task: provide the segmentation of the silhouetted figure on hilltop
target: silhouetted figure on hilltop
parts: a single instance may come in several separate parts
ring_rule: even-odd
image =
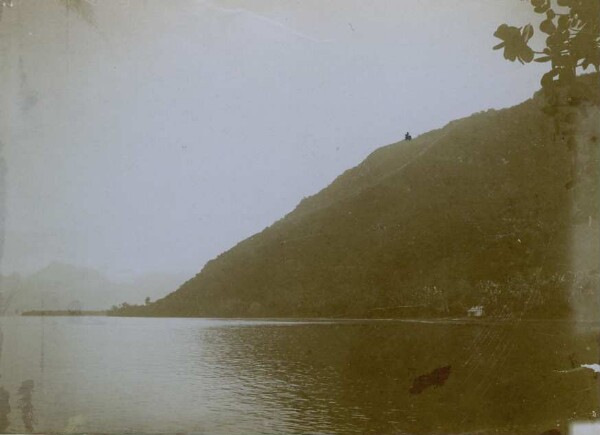
[[[409,141],[413,138],[412,137],[409,132],[406,132],[405,136],[405,140]]]

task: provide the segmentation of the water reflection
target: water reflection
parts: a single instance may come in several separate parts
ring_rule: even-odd
[[[286,427],[305,428],[308,420],[312,430],[347,433],[353,432],[392,433],[460,432],[495,428],[509,433],[542,431],[573,418],[590,418],[597,406],[596,382],[592,372],[572,372],[568,378],[556,371],[571,366],[573,355],[583,360],[597,360],[593,329],[576,335],[568,323],[491,324],[479,326],[471,324],[364,323],[286,327],[218,329],[212,331],[208,342],[219,352],[209,356],[225,378],[235,378],[241,385],[242,396],[257,403],[275,403],[285,408]],[[421,375],[450,365],[453,369],[444,385],[423,391],[420,395],[409,394],[414,380]],[[229,363],[217,364],[222,357]]]
[[[5,318],[5,350],[0,366],[5,388],[12,400],[24,380],[32,379],[36,430],[47,431],[155,432],[264,433],[460,433],[468,432],[537,433],[565,425],[570,419],[590,419],[598,405],[598,382],[592,369],[571,370],[575,365],[598,362],[597,327],[589,325],[576,328],[565,322],[492,323],[378,322],[293,323],[171,319],[84,318],[75,323],[66,318],[47,318],[44,328],[44,371],[40,371],[41,321],[35,318]],[[411,395],[416,379],[433,375],[435,383]],[[23,431],[29,429],[11,413],[9,431]],[[434,373],[448,366],[452,366],[441,384]]]

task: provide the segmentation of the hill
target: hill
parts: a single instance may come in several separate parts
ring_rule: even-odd
[[[113,313],[123,315],[245,317],[386,317],[465,315],[469,306],[482,304],[489,315],[564,316],[581,307],[591,307],[590,300],[597,304],[598,272],[598,119],[598,102],[584,110],[578,120],[577,149],[569,152],[566,139],[556,132],[552,118],[543,112],[543,98],[539,93],[523,103],[507,109],[482,111],[411,140],[379,148],[358,166],[345,172],[320,193],[301,201],[295,210],[269,227],[208,262],[202,271],[169,295],[145,307],[126,307]],[[598,96],[598,75],[583,77],[592,94]]]
[[[0,313],[13,314],[33,310],[67,310],[71,309],[82,310],[103,310],[127,300],[139,302],[143,302],[146,297],[154,298],[164,295],[165,291],[183,281],[180,277],[162,274],[143,275],[130,282],[114,282],[96,270],[57,262],[53,262],[42,269],[28,276],[14,274],[7,276],[0,276]]]

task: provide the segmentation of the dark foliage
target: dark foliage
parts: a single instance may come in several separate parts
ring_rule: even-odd
[[[539,25],[540,31],[547,35],[544,48],[540,51],[534,51],[528,44],[534,33],[534,29],[531,23],[519,28],[505,24],[500,25],[494,35],[503,41],[493,49],[504,49],[504,57],[511,61],[518,60],[522,63],[537,62],[550,62],[551,70],[542,77],[541,84],[546,89],[552,88],[556,81],[561,85],[570,85],[575,81],[576,69],[580,67],[584,70],[591,66],[600,71],[600,3],[596,0],[557,0],[556,5],[560,8],[566,8],[566,13],[553,9],[553,0],[530,0],[535,12],[544,16],[544,20]]]

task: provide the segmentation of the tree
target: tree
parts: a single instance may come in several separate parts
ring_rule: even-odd
[[[493,35],[503,41],[492,48],[503,49],[504,58],[513,62],[517,60],[523,64],[533,62],[550,63],[550,70],[541,77],[542,89],[546,98],[545,112],[553,117],[555,136],[565,143],[569,150],[573,152],[571,174],[571,179],[564,186],[570,191],[581,177],[580,171],[576,167],[576,122],[589,103],[599,104],[599,96],[590,90],[587,84],[581,80],[575,80],[578,71],[585,71],[591,66],[600,72],[600,0],[531,0],[534,12],[543,16],[538,30],[547,35],[544,46],[539,52],[533,49],[528,45],[534,34],[534,29],[531,23],[519,28],[505,24],[499,26]]]
[[[502,40],[494,49],[504,49],[504,57],[511,61],[518,60],[522,63],[539,62],[551,62],[551,70],[542,76],[541,83],[543,88],[548,91],[552,91],[556,85],[568,85],[573,84],[578,67],[584,70],[591,66],[600,71],[600,2],[596,0],[557,0],[557,6],[562,8],[565,12],[558,12],[553,9],[553,0],[530,0],[535,12],[546,16],[539,26],[540,31],[547,35],[545,47],[540,51],[535,51],[529,46],[529,42],[534,34],[534,29],[531,23],[519,28],[505,24],[500,25],[493,35]]]

